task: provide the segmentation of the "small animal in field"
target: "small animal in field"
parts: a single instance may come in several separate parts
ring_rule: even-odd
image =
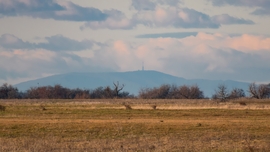
[[[129,105],[124,103],[121,104],[124,105],[126,109],[127,110],[131,110],[133,108]]]
[[[248,105],[244,102],[240,102],[238,103],[242,106],[245,106]]]
[[[2,105],[0,105],[0,111],[5,111],[6,109],[6,107]]]

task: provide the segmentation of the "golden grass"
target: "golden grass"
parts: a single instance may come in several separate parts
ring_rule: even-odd
[[[226,103],[217,104],[217,101],[205,100],[162,100],[120,99],[114,99],[112,100],[0,100],[0,104],[6,107],[6,111],[0,111],[0,151],[8,152],[11,151],[116,151],[240,151],[269,151],[270,147],[270,109],[269,111],[270,100],[236,100]],[[125,110],[124,103],[131,106],[132,110]],[[246,102],[245,106],[239,104],[239,102]],[[156,110],[153,109],[153,105],[156,105]]]

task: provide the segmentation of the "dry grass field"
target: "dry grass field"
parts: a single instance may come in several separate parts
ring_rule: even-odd
[[[217,101],[205,100],[154,100],[132,99],[108,99],[106,100],[0,100],[0,103],[5,109],[0,110],[0,151],[6,152],[15,151],[35,151],[39,152],[56,151],[61,151],[65,152],[72,151],[158,151],[179,151],[220,152],[224,151],[247,152],[259,151],[266,152],[270,150],[270,100],[251,100],[247,99],[237,100],[217,104]]]

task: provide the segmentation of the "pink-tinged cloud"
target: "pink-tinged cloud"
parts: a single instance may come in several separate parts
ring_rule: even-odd
[[[107,65],[102,66],[94,63],[92,59],[81,57],[71,53],[56,52],[42,49],[24,50],[22,49],[6,50],[0,47],[0,73],[4,73],[6,75],[0,74],[0,82],[6,82],[6,80],[11,80],[15,81],[24,79],[28,78],[29,79],[41,77],[48,74],[53,74],[66,73],[71,71],[76,72],[89,71],[105,71],[105,69],[109,70],[109,68],[103,68]]]
[[[1,60],[1,69],[5,69],[11,71],[20,72],[31,71],[32,68],[35,69],[37,68],[38,64],[34,64],[38,62],[40,63],[45,62],[52,62],[52,59],[56,57],[56,54],[53,52],[48,51],[44,50],[19,50],[17,49],[13,51],[2,51],[0,52]],[[10,64],[4,64],[5,62],[9,62],[7,61],[13,61],[8,63]]]
[[[129,55],[130,53],[129,49],[127,45],[128,44],[126,44],[122,41],[115,41],[113,45],[114,45],[114,48],[118,54],[125,55]]]
[[[230,47],[237,50],[248,51],[257,51],[266,50],[270,52],[270,38],[259,36],[257,36],[245,34],[243,35],[238,37],[228,38],[227,43]]]
[[[30,75],[37,76],[46,73],[56,73],[70,71],[82,71],[89,70],[93,72],[103,69],[112,69],[116,71],[129,71],[141,69],[142,62],[145,62],[145,69],[150,70],[155,70],[180,76],[187,78],[225,79],[232,79],[246,81],[265,81],[269,80],[270,70],[269,71],[270,59],[270,38],[266,36],[262,36],[246,34],[235,36],[217,33],[213,34],[201,32],[194,36],[193,35],[183,38],[152,38],[140,43],[131,43],[127,41],[120,40],[114,41],[110,41],[94,50],[89,50],[93,56],[87,57],[74,55],[72,52],[67,53],[63,52],[58,52],[41,49],[26,50],[18,49],[0,50],[0,73],[14,71],[8,75],[10,77],[15,76],[19,78],[23,78]],[[27,75],[26,71],[32,71]]]
[[[219,34],[220,33],[210,34],[199,32],[196,36],[192,36],[181,39],[169,38],[165,38],[149,39],[147,42],[136,47],[129,47],[128,50],[132,52],[135,50],[137,57],[141,59],[146,58],[152,58],[152,57],[156,59],[156,61],[160,58],[166,58],[170,56],[179,55],[181,54],[182,57],[187,57],[191,59],[199,59],[195,62],[200,61],[200,57],[205,56],[206,60],[205,61],[209,59],[213,60],[218,57],[216,56],[219,52],[220,49],[229,54],[233,54],[231,50],[236,50],[243,53],[243,54],[248,53],[258,54],[262,52],[270,50],[270,43],[269,38],[260,36],[250,35],[243,35],[231,37],[231,36]],[[127,47],[121,42],[117,50],[120,52],[123,50],[127,51]],[[218,59],[214,61],[216,62],[222,61]],[[221,65],[225,65],[223,62]]]
[[[245,34],[238,36],[234,36],[224,35],[217,33],[213,34],[209,34],[201,32],[199,32],[196,36],[192,36],[181,39],[180,40],[182,43],[188,46],[193,45],[207,44],[207,45],[217,49],[222,48],[226,48],[233,49],[244,52],[252,52],[266,50],[270,50],[270,39],[269,37],[253,35]]]
[[[231,36],[218,33],[212,34],[200,32],[195,36],[191,36],[179,39],[175,38],[163,38],[149,39],[143,43],[126,47],[126,42],[118,42],[113,43],[115,47],[117,45],[113,50],[108,48],[107,52],[111,52],[111,56],[113,56],[107,64],[112,63],[112,62],[118,65],[121,71],[128,71],[136,66],[140,67],[140,61],[145,61],[145,69],[149,69],[161,71],[188,78],[229,79],[235,79],[245,81],[255,81],[256,75],[251,71],[255,71],[270,68],[266,65],[270,64],[270,53],[269,38],[267,37],[252,35],[247,35]],[[119,60],[119,52],[125,52],[127,51],[131,52],[127,56],[121,56],[124,60]],[[267,77],[258,77],[256,81],[263,80],[267,80]],[[124,55],[125,53],[120,54]]]

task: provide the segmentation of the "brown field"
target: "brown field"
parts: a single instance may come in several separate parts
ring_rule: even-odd
[[[15,151],[35,151],[39,152],[56,151],[61,151],[65,152],[70,151],[199,151],[206,152],[211,151],[215,152],[228,151],[244,152],[248,151],[252,152],[259,151],[268,152],[270,149],[270,100],[256,100],[246,99],[236,100],[218,104],[216,101],[206,100],[154,100],[132,99],[120,99],[92,100],[0,100],[0,105],[5,106],[5,111],[0,111],[0,151],[6,152]],[[132,109],[126,110],[124,104],[129,105]],[[156,109],[152,108],[156,105]],[[240,102],[245,103],[241,105]]]

